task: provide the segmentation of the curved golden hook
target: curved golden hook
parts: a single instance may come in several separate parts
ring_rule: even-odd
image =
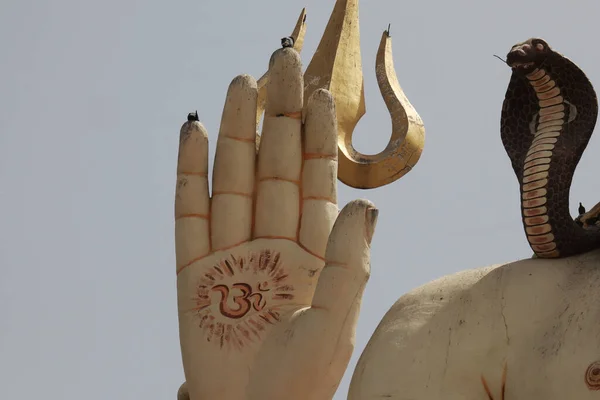
[[[425,132],[422,120],[402,90],[398,81],[393,64],[391,38],[389,31],[385,31],[382,36],[376,60],[376,75],[379,88],[392,119],[392,132],[391,137],[385,149],[376,155],[365,155],[355,150],[352,144],[352,137],[354,129],[348,131],[340,129],[338,142],[339,158],[338,176],[341,181],[350,186],[363,189],[380,187],[390,183],[400,178],[410,171],[418,162],[424,146]],[[359,122],[357,117],[354,126]]]
[[[383,33],[376,59],[376,73],[378,84],[392,120],[392,134],[387,146],[383,151],[375,155],[360,154],[352,145],[352,135],[358,122],[365,112],[364,87],[360,49],[360,42],[358,10],[358,0],[337,0],[324,34],[315,54],[304,75],[305,87],[304,99],[307,100],[317,88],[329,89],[335,99],[338,124],[338,153],[339,159],[338,178],[351,187],[364,189],[381,187],[398,179],[410,171],[418,161],[423,149],[425,132],[422,120],[401,89],[394,69],[389,31]]]

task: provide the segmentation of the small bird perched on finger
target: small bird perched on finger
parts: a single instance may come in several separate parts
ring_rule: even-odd
[[[192,121],[199,121],[199,119],[198,115],[197,110],[193,113],[189,113],[187,117],[187,120],[191,122]]]
[[[289,37],[285,37],[281,39],[281,42],[282,48],[291,47],[295,46],[294,45],[294,38],[290,36]]]

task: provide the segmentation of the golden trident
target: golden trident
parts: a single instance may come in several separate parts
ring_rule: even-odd
[[[386,147],[380,154],[366,155],[355,150],[352,144],[352,136],[359,120],[366,113],[360,46],[358,0],[337,0],[321,41],[304,75],[305,92],[304,97],[305,104],[315,90],[323,88],[331,92],[335,100],[338,125],[338,179],[347,185],[356,188],[367,189],[381,187],[397,180],[410,171],[417,163],[423,150],[425,133],[423,122],[420,117],[405,95],[399,84],[393,64],[391,39],[389,28],[383,33],[376,59],[376,76],[379,88],[391,117],[392,123],[392,135]],[[303,9],[291,36],[294,40],[294,49],[300,53],[303,46],[306,29],[306,11]],[[266,98],[267,71],[258,81],[258,93],[257,126],[263,114]],[[257,146],[260,139],[257,135]]]

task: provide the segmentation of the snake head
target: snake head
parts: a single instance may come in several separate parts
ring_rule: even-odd
[[[528,73],[532,71],[543,63],[547,56],[552,53],[552,51],[548,44],[543,40],[539,38],[531,38],[523,42],[513,45],[507,56],[507,63],[513,70]]]

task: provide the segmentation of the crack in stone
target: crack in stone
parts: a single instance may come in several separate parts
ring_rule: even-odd
[[[508,332],[508,328],[506,318],[504,311],[505,305],[505,300],[504,296],[502,296],[501,309],[501,313],[503,320],[503,321],[505,328],[505,332],[506,342],[508,346],[510,343],[510,338]]]
[[[500,278],[501,288],[501,295],[502,295],[501,299],[500,310],[502,317],[505,329],[505,333],[506,343],[508,345],[510,345],[510,337],[509,337],[507,321],[505,313],[506,302],[504,294],[505,286],[503,281],[504,275],[504,271],[502,271],[501,274]]]

